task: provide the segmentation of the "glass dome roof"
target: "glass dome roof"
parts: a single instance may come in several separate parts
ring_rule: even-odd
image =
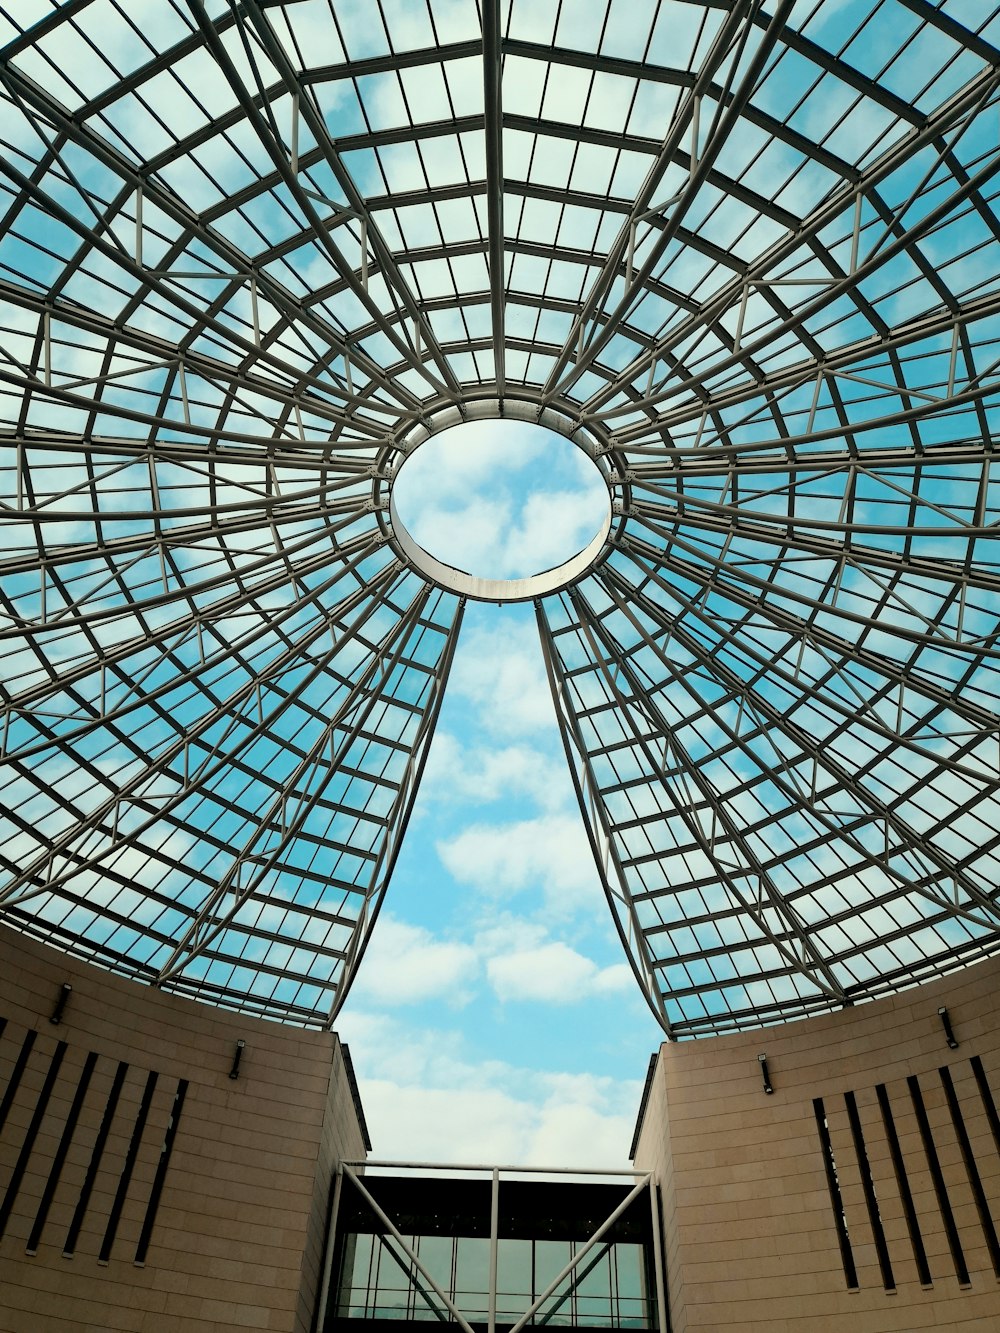
[[[1000,7],[980,0],[593,0],[326,0],[151,0],[139,8],[122,0],[0,1],[0,334],[1,918],[23,930],[166,989],[298,1023],[332,1023],[373,926],[410,813],[454,653],[466,594],[418,572],[391,529],[393,471],[429,434],[468,418],[505,416],[557,425],[603,469],[611,497],[611,526],[564,585],[527,587],[584,821],[636,977],[667,1032],[678,1037],[782,1020],[859,1001],[976,958],[999,947],[998,482],[988,474],[1000,410]]]

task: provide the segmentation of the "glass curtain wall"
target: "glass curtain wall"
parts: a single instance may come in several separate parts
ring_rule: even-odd
[[[483,1179],[365,1175],[354,1188],[345,1177],[340,1197],[332,1269],[333,1281],[323,1333],[377,1321],[381,1324],[426,1321],[456,1324],[454,1309],[475,1329],[489,1327],[491,1298],[491,1183]],[[545,1179],[521,1180],[499,1179],[497,1187],[496,1234],[495,1328],[509,1331],[538,1304],[527,1325],[562,1328],[639,1329],[658,1327],[649,1194],[643,1187],[629,1203],[627,1199],[637,1182],[614,1184]],[[384,1223],[390,1217],[402,1240],[398,1240]],[[569,1273],[562,1276],[576,1254],[582,1256]]]
[[[655,1311],[647,1277],[645,1246],[626,1242],[598,1246],[581,1263],[580,1269],[562,1282],[531,1322],[534,1326],[643,1329],[655,1327]],[[452,1320],[450,1312],[391,1236],[354,1233],[347,1240],[336,1303],[328,1318],[327,1329],[335,1328],[334,1320]],[[429,1273],[470,1324],[486,1324],[489,1310],[489,1239],[481,1237],[407,1236],[406,1240]],[[574,1247],[569,1241],[505,1238],[498,1241],[496,1321],[499,1328],[512,1327],[548,1287],[571,1259]]]

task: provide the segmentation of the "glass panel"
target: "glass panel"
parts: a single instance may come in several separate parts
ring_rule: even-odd
[[[444,1292],[453,1300],[452,1273],[454,1240],[450,1237],[440,1236],[421,1236],[415,1240],[416,1251],[423,1267]],[[415,1279],[424,1294],[416,1292],[411,1303],[412,1318],[439,1322],[436,1309],[447,1309],[419,1273],[415,1273]]]
[[[371,1313],[374,1318],[407,1318],[412,1301],[412,1288],[410,1278],[410,1265],[391,1239],[379,1237],[377,1251],[378,1267]]]
[[[619,1327],[637,1328],[650,1326],[655,1314],[654,1308],[649,1300],[644,1247],[637,1244],[620,1244],[615,1247],[612,1256],[617,1288],[617,1323]]]
[[[536,1299],[558,1275],[571,1258],[571,1248],[569,1242],[541,1240],[535,1242],[535,1262],[534,1295]],[[546,1315],[549,1311],[553,1312],[547,1322],[551,1327],[567,1327],[573,1323],[573,1297],[561,1299],[569,1284],[567,1279],[552,1297],[541,1306],[540,1315]]]
[[[368,1235],[353,1235],[346,1238],[339,1299],[337,1309],[339,1317],[363,1318],[367,1315],[368,1294],[372,1256],[373,1237]]]
[[[577,1279],[575,1292],[578,1325],[610,1326],[613,1322],[612,1313],[612,1267],[607,1248],[596,1247],[581,1260],[575,1274]]]
[[[482,1321],[488,1317],[489,1261],[490,1243],[488,1238],[459,1237],[457,1241],[455,1290],[455,1302],[460,1311],[469,1319]]]
[[[532,1302],[532,1242],[528,1240],[505,1238],[498,1242],[497,1299],[497,1322],[513,1322],[528,1309]]]

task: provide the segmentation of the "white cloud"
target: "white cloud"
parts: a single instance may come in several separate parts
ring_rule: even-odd
[[[548,910],[565,915],[603,907],[603,898],[589,845],[577,814],[546,814],[537,818],[504,824],[470,826],[453,839],[437,842],[437,853],[455,880],[474,886],[485,893],[498,896],[533,889],[543,896]]]
[[[400,1021],[362,1012],[342,1015],[338,1030],[350,1042],[375,1157],[402,1160],[621,1169],[625,1167],[642,1081],[557,1071],[545,1073],[496,1061],[470,1062],[462,1058],[461,1039],[451,1031],[411,1031]]]
[[[542,810],[551,811],[565,806],[573,793],[564,759],[526,744],[516,744],[493,750],[463,745],[459,738],[448,732],[438,732],[435,736],[423,781],[422,792],[437,800],[443,798],[464,803],[485,804],[500,800],[509,801],[523,797],[534,801]]]
[[[635,1112],[616,1114],[577,1102],[554,1101],[545,1105],[512,1096],[500,1089],[471,1087],[427,1088],[382,1079],[365,1081],[362,1096],[376,1157],[461,1164],[484,1163],[615,1170],[625,1168]]]
[[[504,565],[521,577],[555,567],[582,550],[597,534],[600,524],[600,512],[592,495],[583,491],[567,490],[547,491],[531,494],[525,503],[520,522],[507,534]]]
[[[449,692],[476,706],[483,725],[495,735],[506,737],[531,737],[554,726],[554,711],[535,625],[523,620],[515,622],[501,621],[497,629],[476,629],[463,638],[449,684]]]
[[[383,913],[380,917],[358,971],[355,994],[363,1000],[389,1006],[403,1005],[442,996],[454,1005],[465,1003],[470,995],[468,988],[478,974],[479,964],[476,952],[469,944],[437,939],[425,928],[407,923]]]
[[[516,421],[479,421],[446,431],[427,440],[403,465],[393,490],[399,518],[415,539],[434,556],[467,571],[485,577],[516,578],[557,566],[580,551],[597,533],[608,511],[609,500],[606,485],[591,461],[567,439],[530,424]]]
[[[591,960],[559,940],[538,947],[499,955],[490,959],[487,968],[490,983],[501,1001],[519,1000],[555,1003],[573,1003],[588,995],[629,991],[634,984],[628,964],[617,964],[601,969]]]

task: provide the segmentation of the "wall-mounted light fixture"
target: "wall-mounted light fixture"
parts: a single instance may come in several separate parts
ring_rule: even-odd
[[[245,1041],[239,1038],[236,1042],[233,1063],[229,1075],[230,1079],[238,1079],[239,1075],[240,1065],[245,1045]]]
[[[958,1049],[959,1043],[954,1034],[947,1008],[943,1006],[938,1008],[938,1013],[941,1019],[948,1047],[951,1049]]]
[[[760,1066],[763,1083],[763,1091],[768,1095],[772,1094],[774,1090],[770,1080],[766,1054],[758,1054],[758,1061]]]
[[[72,991],[72,986],[68,983],[63,983],[60,989],[55,1008],[50,1018],[51,1023],[57,1025],[62,1021],[63,1015],[70,995]]]

